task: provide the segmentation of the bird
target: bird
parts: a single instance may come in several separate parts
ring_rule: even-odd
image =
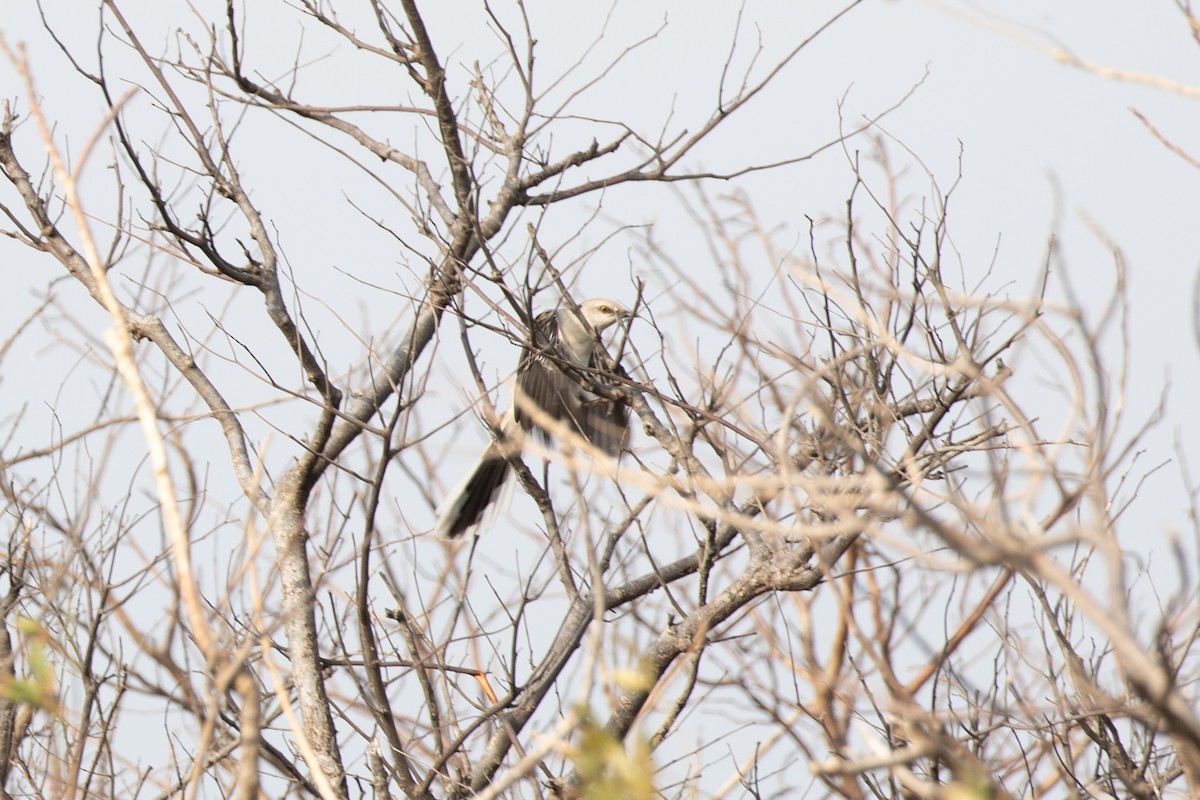
[[[509,476],[512,440],[518,429],[529,433],[537,424],[527,405],[532,404],[551,419],[569,425],[576,434],[610,455],[618,455],[628,440],[628,409],[622,401],[603,398],[585,388],[587,383],[606,383],[594,370],[603,369],[597,346],[598,334],[632,315],[618,301],[594,297],[579,304],[577,308],[564,304],[535,316],[529,341],[524,345],[517,366],[516,393],[519,398],[500,423],[500,436],[488,446],[464,479],[440,504],[434,530],[442,536],[456,538],[478,525]],[[548,441],[549,432],[539,427],[539,431]]]

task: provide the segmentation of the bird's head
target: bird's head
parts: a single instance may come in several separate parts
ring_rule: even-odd
[[[593,330],[599,333],[616,323],[631,316],[631,312],[618,302],[610,299],[602,298],[588,299],[579,306],[584,317]]]

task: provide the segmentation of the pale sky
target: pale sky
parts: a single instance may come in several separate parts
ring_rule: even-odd
[[[1200,171],[1157,141],[1131,109],[1139,111],[1164,135],[1199,159],[1200,88],[1188,84],[1181,93],[1151,85],[1109,79],[1054,61],[1046,51],[1056,47],[1103,67],[1186,85],[1198,72],[1200,49],[1171,0],[994,0],[974,3],[873,0],[855,9],[795,59],[768,89],[691,156],[688,165],[719,171],[803,155],[835,139],[840,124],[849,129],[916,91],[879,124],[894,162],[904,167],[908,191],[927,191],[926,167],[944,190],[962,173],[951,207],[952,239],[969,284],[981,279],[986,290],[1022,298],[1032,292],[1052,234],[1057,235],[1061,254],[1053,269],[1070,279],[1088,314],[1098,314],[1114,283],[1113,257],[1093,226],[1123,250],[1128,271],[1131,343],[1127,434],[1150,416],[1169,380],[1165,419],[1146,437],[1134,478],[1178,454],[1200,452],[1194,394],[1200,386],[1200,353],[1193,335],[1192,305],[1200,257]],[[389,194],[332,158],[297,165],[266,125],[248,131],[241,163],[305,290],[305,312],[330,363],[350,370],[366,336],[386,343],[409,319],[395,293],[424,268],[389,236],[368,226],[347,198],[386,224],[402,227],[408,217]],[[614,5],[605,37],[580,70],[576,86],[622,48],[668,25],[570,108],[583,117],[627,120],[647,136],[669,126],[696,129],[710,109],[738,16],[736,3],[652,1]],[[583,273],[580,292],[631,299],[630,277],[649,277],[651,294],[664,291],[640,259],[633,235],[611,234],[622,225],[655,225],[656,235],[681,261],[706,257],[671,191],[635,185],[588,197],[546,219],[545,236],[566,242],[586,218],[596,217],[563,251],[569,257],[599,247]],[[708,187],[711,193],[745,192],[763,219],[804,252],[808,218],[841,214],[851,181],[845,149],[835,146],[810,161]],[[104,111],[41,32],[33,2],[6,7],[2,33],[9,45],[26,42],[47,114],[60,123],[56,134],[76,152],[95,129]],[[743,70],[761,41],[757,75],[838,10],[838,3],[747,2],[731,71]],[[606,4],[535,0],[527,3],[539,43],[539,73],[544,86],[594,40],[610,10]],[[465,66],[499,57],[499,41],[481,25],[478,2],[428,3],[431,33],[461,92]],[[41,436],[74,402],[55,393],[75,364],[56,349],[56,357],[21,380],[4,379],[0,417],[28,407],[28,433]],[[377,102],[387,95],[370,74],[321,68],[354,55],[325,45],[309,31],[302,51],[316,66],[300,75],[308,96],[330,103]],[[1162,552],[1168,530],[1186,528],[1188,506],[1176,463],[1147,479],[1132,511],[1146,535],[1135,547]],[[0,260],[13,284],[0,303],[8,320],[26,315],[57,269],[47,258],[0,239]],[[292,64],[300,37],[295,22],[249,28],[261,63],[283,72]],[[95,14],[78,17],[78,3],[48,3],[47,15],[85,64],[94,56]],[[259,312],[259,298],[246,296],[220,307],[204,296],[174,305],[173,312],[201,327],[210,312],[237,326]],[[155,4],[159,22],[136,16],[148,42],[172,48],[166,20],[196,28],[182,1]],[[469,417],[448,451],[466,467],[487,437]],[[444,372],[437,390],[460,407],[474,387]],[[1032,354],[1014,360],[1016,371],[1052,398]],[[486,354],[494,375],[507,370],[516,356],[502,349]],[[0,96],[21,94],[11,69],[0,69]],[[104,316],[95,307],[78,314],[81,327],[100,326]],[[99,215],[112,201],[109,189],[99,188],[90,202]],[[110,185],[99,160],[88,173],[94,187]],[[1104,342],[1110,370],[1122,355],[1112,337]],[[397,129],[393,141],[404,147],[421,134]],[[1062,283],[1052,278],[1048,300],[1063,303]],[[144,94],[131,100],[131,115],[152,103]],[[253,399],[260,387],[252,383],[231,402]],[[82,407],[65,429],[80,427],[89,415]],[[595,135],[595,124],[580,122],[580,138]],[[408,100],[406,85],[390,101]],[[235,378],[238,367],[214,366]]]
[[[1093,226],[1123,250],[1128,271],[1131,349],[1127,431],[1149,418],[1167,381],[1172,387],[1164,420],[1145,438],[1145,455],[1134,473],[1200,447],[1192,397],[1200,379],[1190,314],[1200,257],[1195,209],[1200,208],[1200,173],[1153,138],[1132,109],[1192,155],[1200,99],[1194,86],[1180,92],[1102,77],[1052,60],[1046,50],[1057,47],[1089,62],[1175,85],[1194,74],[1200,51],[1170,0],[943,3],[875,0],[858,6],[796,58],[771,86],[692,154],[687,164],[718,172],[807,154],[835,138],[840,124],[849,129],[914,93],[879,124],[909,192],[927,192],[926,167],[944,190],[962,173],[951,207],[952,240],[970,284],[990,270],[984,289],[1021,298],[1032,291],[1052,233],[1062,253],[1053,272],[1070,280],[1089,314],[1097,314],[1114,283],[1113,259]],[[578,87],[626,46],[658,32],[569,108],[582,117],[626,120],[648,137],[667,127],[696,129],[711,106],[731,42],[737,42],[727,83],[733,86],[758,48],[753,75],[761,72],[841,7],[836,3],[747,2],[737,35],[738,5],[725,2],[560,3],[541,0],[528,4],[538,44],[538,79],[545,88],[590,45],[595,48],[563,85]],[[390,194],[334,158],[296,163],[289,149],[273,146],[282,123],[268,122],[241,134],[242,165],[299,278],[320,275],[320,293],[303,300],[330,363],[352,368],[364,334],[385,342],[407,318],[393,295],[424,268],[386,234],[362,223],[363,212],[399,229],[409,223]],[[681,260],[703,263],[704,253],[672,190],[621,187],[555,210],[542,229],[571,256],[601,246],[581,277],[580,292],[628,297],[631,277],[648,277],[633,236],[609,236],[621,225],[655,225],[655,236]],[[708,186],[709,193],[744,192],[763,219],[804,250],[808,219],[839,215],[851,183],[846,150],[836,146],[803,163]],[[103,109],[41,31],[33,3],[7,8],[4,35],[9,44],[26,43],[48,116],[58,121],[57,136],[74,153],[96,129]],[[472,3],[429,4],[429,26],[455,81],[471,63],[499,64],[500,44]],[[335,104],[388,98],[373,74],[326,68],[354,55],[306,30],[299,61],[312,61],[298,84],[308,97]],[[245,38],[260,70],[284,72],[296,60],[302,37],[294,18],[276,25],[269,5],[257,5]],[[1186,523],[1186,501],[1174,464],[1146,482],[1136,513],[1157,532]],[[3,299],[8,316],[26,314],[54,268],[46,260],[4,240],[0,255],[17,284]],[[93,65],[95,16],[51,2],[46,12],[73,53]],[[175,46],[172,25],[197,26],[183,2],[161,3],[134,19],[146,40],[169,52]],[[6,413],[34,398],[54,398],[69,363],[31,375]],[[109,176],[99,161],[89,168],[91,210],[99,217],[112,206]],[[173,307],[183,320],[226,314],[213,298]],[[228,309],[232,329],[257,313],[257,299],[244,292]],[[468,424],[454,443],[465,465],[486,436]],[[31,430],[44,431],[54,404],[62,414],[71,396],[31,406],[46,418]],[[21,92],[11,69],[0,70],[0,92],[9,98]],[[439,390],[456,404],[474,389],[450,380]],[[502,349],[488,360],[497,377],[512,365]],[[100,309],[81,306],[80,325],[100,324]],[[341,291],[356,314],[356,331],[344,322]],[[152,106],[145,92],[130,101],[130,115]],[[577,127],[581,143],[597,133],[595,124],[584,121]],[[398,129],[389,135],[402,147],[419,134]],[[114,74],[130,64],[110,45]],[[1048,299],[1063,302],[1060,280],[1052,280]],[[1038,371],[1016,360],[1017,380]],[[1121,356],[1110,339],[1109,370]],[[385,290],[365,292],[362,280]],[[575,239],[575,227],[595,216]]]

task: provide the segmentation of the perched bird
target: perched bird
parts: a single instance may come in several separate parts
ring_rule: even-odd
[[[569,425],[582,437],[598,448],[614,455],[620,452],[628,437],[628,410],[622,403],[600,397],[586,388],[587,383],[603,383],[603,377],[590,371],[601,368],[597,354],[597,334],[629,316],[630,312],[615,300],[590,299],[578,305],[578,312],[566,305],[539,314],[534,318],[530,341],[523,348],[517,368],[516,390],[526,403],[533,404],[551,418]],[[519,428],[529,432],[536,424],[531,414],[521,410],[523,402],[515,402],[500,426],[502,437],[486,449],[462,483],[448,495],[439,508],[435,531],[454,539],[477,524],[494,500],[510,473],[510,464],[506,457],[513,445],[508,441]]]

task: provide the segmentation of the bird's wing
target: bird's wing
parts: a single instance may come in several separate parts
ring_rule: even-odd
[[[523,401],[533,403],[552,418],[570,423],[582,435],[587,435],[582,425],[582,416],[579,397],[583,390],[574,379],[563,372],[559,365],[543,355],[526,350],[523,355],[518,369],[517,386],[523,397]],[[515,418],[527,432],[535,426],[531,415],[522,411],[522,402],[517,402],[514,409]]]
[[[546,353],[560,354],[561,348],[557,311],[547,311],[535,316],[530,343],[522,350],[517,372],[517,388],[523,396],[514,406],[514,417],[526,431],[534,427],[532,416],[522,410],[522,402],[531,402],[554,419],[572,423],[581,436],[579,398],[580,390],[574,378],[565,374],[559,364]]]
[[[621,400],[612,400],[584,391],[580,395],[580,427],[584,436],[595,446],[612,455],[616,455],[627,446],[629,436],[629,406]],[[592,369],[600,369],[604,367],[599,351],[593,354],[591,365]],[[606,377],[593,372],[589,377],[592,381],[607,383]]]
[[[590,399],[584,400],[581,407],[581,425],[585,437],[595,446],[614,456],[626,447],[629,436],[629,407],[621,401],[594,396]]]

